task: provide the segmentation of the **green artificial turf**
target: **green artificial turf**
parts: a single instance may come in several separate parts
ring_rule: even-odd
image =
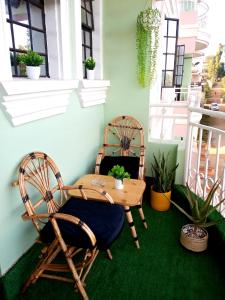
[[[132,210],[139,238],[141,248],[139,250],[134,247],[127,223],[119,238],[112,246],[113,261],[106,259],[105,253],[101,253],[96,260],[86,281],[87,285],[86,290],[91,300],[121,300],[151,299],[154,300],[221,300],[225,299],[225,272],[219,258],[211,248],[203,253],[193,253],[183,248],[179,242],[180,227],[187,223],[187,219],[173,207],[168,212],[157,212],[152,210],[149,205],[145,198],[144,205],[144,211],[149,227],[147,231],[143,226],[139,217],[135,209]],[[30,299],[34,300],[45,299],[52,300],[61,299],[59,300],[81,299],[79,295],[74,290],[72,284],[43,279],[39,279],[35,284],[30,286],[24,295],[19,294],[19,290],[27,275],[37,259],[39,246],[35,245],[6,275],[3,279],[6,300],[21,299]]]

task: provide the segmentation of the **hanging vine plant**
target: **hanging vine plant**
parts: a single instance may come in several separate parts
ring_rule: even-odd
[[[151,85],[152,80],[155,78],[157,51],[159,43],[159,28],[161,20],[161,15],[158,9],[148,8],[139,13],[137,20],[136,45],[137,49],[138,71],[138,80],[141,86],[144,87]]]

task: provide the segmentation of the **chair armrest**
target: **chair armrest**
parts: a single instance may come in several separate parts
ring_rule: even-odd
[[[89,197],[91,200],[91,192],[95,192],[99,194],[105,198],[106,200],[112,204],[114,204],[114,201],[111,195],[103,189],[99,187],[95,187],[87,185],[82,185],[78,186],[74,185],[75,186],[63,186],[63,190],[78,190],[80,191],[80,195],[83,199],[87,200]]]
[[[95,170],[95,174],[100,174],[100,168],[101,162],[104,157],[105,153],[104,147],[101,147],[98,152],[96,159]]]
[[[25,212],[22,216],[23,219],[25,220],[44,219],[49,219],[51,222],[53,226],[53,228],[57,237],[62,239],[62,236],[57,222],[56,219],[59,219],[70,222],[76,225],[76,226],[80,226],[82,230],[84,230],[88,236],[91,242],[93,247],[95,246],[96,242],[96,238],[93,232],[88,225],[78,218],[74,216],[66,214],[60,213],[51,213],[35,214],[30,216],[26,213]]]

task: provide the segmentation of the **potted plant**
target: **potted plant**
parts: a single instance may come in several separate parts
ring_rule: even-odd
[[[125,171],[124,167],[119,165],[115,165],[108,173],[109,176],[113,176],[115,179],[115,188],[118,189],[123,189],[123,179],[126,178],[130,178],[130,174],[129,173]]]
[[[87,58],[85,61],[85,65],[87,72],[87,79],[90,80],[94,80],[94,69],[96,64],[94,59],[91,57]]]
[[[179,164],[173,167],[170,167],[168,162],[169,158],[169,152],[165,158],[164,152],[163,154],[159,153],[158,159],[153,153],[153,163],[151,164],[152,170],[153,180],[153,184],[151,188],[151,205],[153,209],[160,211],[165,211],[169,209],[170,205],[171,191],[173,183],[174,183],[175,175],[176,170]]]
[[[155,76],[157,55],[157,52],[159,44],[159,29],[161,21],[161,15],[159,9],[147,8],[139,13],[137,18],[136,39],[137,56],[138,66],[138,81],[142,87],[146,87],[150,85]]]
[[[29,79],[33,79],[35,80],[39,78],[40,76],[40,65],[43,63],[44,59],[42,56],[35,52],[31,50],[28,50],[26,54],[24,54],[20,55],[20,62],[25,65],[26,65],[26,72]]]
[[[191,220],[192,224],[184,225],[181,229],[180,241],[183,246],[188,249],[195,252],[199,252],[203,251],[207,249],[208,241],[208,233],[205,228],[216,224],[223,219],[214,221],[208,221],[208,216],[217,209],[225,199],[225,198],[220,201],[216,206],[212,206],[212,202],[215,194],[220,185],[220,181],[218,179],[210,189],[206,198],[204,201],[196,198],[198,197],[191,191],[190,187],[186,183],[187,191],[186,197],[190,207],[190,213],[186,212],[185,210],[176,203],[174,201],[170,200],[173,205],[177,208],[190,220]]]

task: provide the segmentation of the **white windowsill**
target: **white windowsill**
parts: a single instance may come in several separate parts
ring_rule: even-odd
[[[55,80],[47,78],[36,80],[32,80],[19,78],[16,79],[1,81],[0,84],[3,94],[3,104],[12,124],[16,126],[29,122],[66,112],[67,107],[69,103],[69,97],[72,91],[78,87],[78,80]]]
[[[79,85],[78,94],[81,106],[85,108],[86,107],[102,104],[106,102],[107,91],[110,86],[110,81],[108,80],[89,80],[83,79],[85,80],[81,80]]]

